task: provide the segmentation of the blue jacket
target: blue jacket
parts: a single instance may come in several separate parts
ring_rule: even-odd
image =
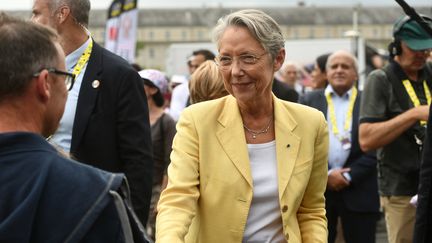
[[[57,151],[39,135],[21,132],[0,134],[0,242],[123,242],[123,233],[113,201],[108,192],[110,190],[118,190],[123,180],[123,175],[108,173],[98,169],[72,161],[59,155]]]

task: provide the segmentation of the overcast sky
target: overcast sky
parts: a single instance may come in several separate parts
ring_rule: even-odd
[[[139,6],[141,8],[149,7],[153,8],[158,7],[200,7],[205,6],[209,7],[223,5],[221,6],[240,7],[287,6],[295,6],[300,0],[180,0],[138,0]],[[395,0],[303,0],[306,6],[314,5],[317,6],[353,6],[360,3],[364,6],[398,6]],[[26,10],[31,8],[33,0],[0,0],[0,10]],[[112,0],[91,0],[92,8],[95,9],[107,9]],[[406,0],[406,2],[413,6],[432,6],[432,0]]]

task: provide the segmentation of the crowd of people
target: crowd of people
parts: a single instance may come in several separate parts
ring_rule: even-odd
[[[321,242],[374,243],[376,237],[377,221],[384,215],[389,243],[432,243],[432,128],[426,125],[431,122],[432,82],[432,37],[417,21],[406,15],[395,21],[388,61],[385,65],[375,59],[363,90],[359,89],[359,66],[355,55],[347,50],[319,53],[310,68],[286,59],[284,36],[278,24],[268,13],[251,9],[236,11],[220,18],[212,33],[218,53],[203,49],[194,51],[185,63],[190,68],[187,81],[175,87],[161,70],[143,69],[137,64],[132,65],[98,45],[87,28],[90,0],[34,0],[31,20],[21,20],[0,12],[0,168],[0,242],[252,242]],[[432,19],[422,15],[424,22],[432,28]]]

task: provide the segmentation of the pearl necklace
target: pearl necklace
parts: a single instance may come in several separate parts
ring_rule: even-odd
[[[266,133],[269,131],[271,123],[273,119],[272,119],[273,117],[272,116],[269,120],[269,121],[266,127],[263,129],[259,131],[256,131],[249,128],[244,124],[243,125],[243,126],[246,130],[248,132],[251,134],[253,139],[256,139],[258,135]]]

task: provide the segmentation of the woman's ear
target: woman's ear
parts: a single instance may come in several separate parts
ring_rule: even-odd
[[[274,70],[274,72],[278,71],[282,66],[285,60],[285,48],[281,48],[275,58],[273,66]]]

